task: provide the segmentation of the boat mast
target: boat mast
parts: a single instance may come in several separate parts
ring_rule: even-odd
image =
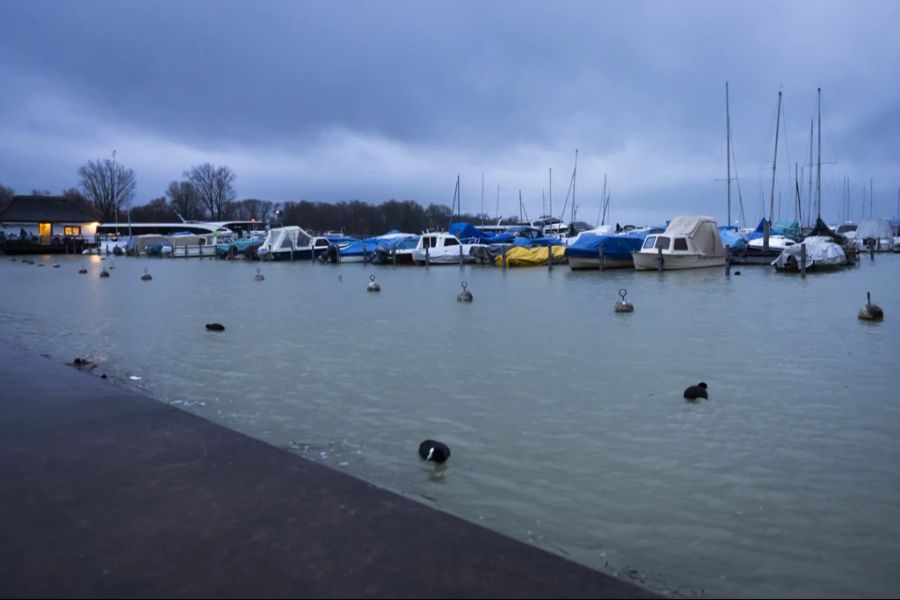
[[[782,97],[782,92],[779,90],[778,97],[776,124],[775,145],[773,163],[773,169],[771,186],[770,203],[769,218],[765,227],[764,238],[764,246],[765,250],[769,250],[769,240],[772,221],[774,213],[774,202],[775,184],[777,157],[778,141],[780,126],[780,120]]]
[[[730,161],[731,157],[730,126],[729,95],[728,83],[726,80],[726,144],[727,172],[726,176],[727,186],[727,225],[731,227],[731,192]]]
[[[500,216],[499,210],[500,196],[500,187],[498,184],[497,188],[496,207],[496,213],[498,220],[498,224],[499,226]]]
[[[484,207],[484,173],[482,173],[481,197],[481,225],[484,226],[484,218],[485,214]]]
[[[548,216],[552,218],[553,211],[552,210],[552,167],[549,170],[549,211]]]
[[[575,152],[575,166],[573,171],[572,186],[572,203],[571,216],[570,223],[574,223],[576,215],[575,192],[577,177],[578,148]]]
[[[869,199],[870,200],[869,205],[870,210],[869,213],[869,218],[872,219],[873,217],[873,182],[872,178],[870,178],[870,182]]]
[[[798,224],[802,224],[802,207],[800,193],[798,170],[798,163],[795,162],[795,184],[796,206],[796,210],[795,219]]]
[[[817,218],[821,220],[821,88],[818,88],[818,143],[817,141],[818,148],[816,180],[816,194]]]
[[[808,165],[809,171],[807,205],[807,211],[808,219],[810,218],[812,209],[813,187],[813,181],[812,177],[813,173],[812,169],[813,165],[813,144],[814,122],[811,118],[810,125],[809,161]],[[810,223],[806,224],[810,226]]]

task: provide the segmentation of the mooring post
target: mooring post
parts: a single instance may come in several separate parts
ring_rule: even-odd
[[[726,272],[725,270],[726,277],[730,277],[731,273],[731,254],[729,250],[726,250],[726,256],[725,260]]]
[[[605,268],[605,254],[602,242],[599,246],[599,270],[604,272]]]
[[[663,255],[662,248],[657,248],[658,260],[658,272],[663,272],[664,268],[664,259]]]
[[[430,262],[430,240],[426,238],[422,241],[424,241],[425,247],[425,263],[426,267],[429,266]]]
[[[874,260],[875,249],[875,245],[874,244],[870,242],[869,245],[870,260]]]
[[[548,244],[547,249],[548,250],[547,255],[547,260],[548,270],[552,269],[552,245]]]
[[[807,267],[807,255],[806,246],[803,242],[800,249],[801,251],[800,255],[801,261],[800,259],[801,277],[805,279]]]
[[[509,248],[504,248],[502,251],[501,259],[502,264],[502,268],[505,270],[507,267],[507,257],[506,253],[508,249]]]

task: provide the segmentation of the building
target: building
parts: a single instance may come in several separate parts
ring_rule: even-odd
[[[62,196],[16,196],[0,201],[0,250],[8,254],[30,254],[80,252],[88,244],[94,242],[98,223],[97,216],[70,199]]]

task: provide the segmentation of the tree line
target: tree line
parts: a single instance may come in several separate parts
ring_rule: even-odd
[[[78,169],[80,187],[65,189],[62,195],[98,217],[102,222],[176,222],[192,220],[207,220],[214,221],[253,220],[274,225],[297,225],[317,232],[342,231],[348,235],[367,236],[377,235],[393,229],[414,234],[429,229],[446,229],[454,217],[450,208],[442,204],[431,204],[425,207],[412,200],[389,200],[377,205],[357,200],[336,202],[289,201],[281,203],[253,198],[237,200],[234,186],[237,176],[230,168],[207,163],[193,167],[184,173],[184,179],[170,182],[164,195],[153,199],[145,204],[129,208],[134,196],[136,181],[134,171],[113,159],[93,159]],[[459,218],[476,224],[489,219],[484,215],[463,214]],[[0,184],[0,201],[13,195],[14,191]],[[32,195],[51,195],[45,190],[32,190]]]

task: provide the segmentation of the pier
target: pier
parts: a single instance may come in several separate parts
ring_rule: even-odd
[[[49,359],[14,347],[0,339],[0,584],[0,595],[7,597],[510,597],[655,597],[642,589],[362,481],[63,364],[62,358]],[[418,461],[413,443],[409,461]]]

